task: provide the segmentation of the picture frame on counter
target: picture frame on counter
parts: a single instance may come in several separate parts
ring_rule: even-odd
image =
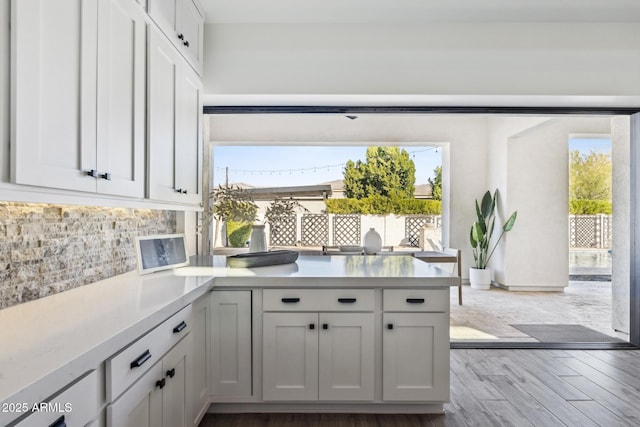
[[[189,261],[186,253],[185,234],[166,234],[164,235],[138,236],[135,243],[138,269],[140,274],[147,274],[155,272],[189,265]]]

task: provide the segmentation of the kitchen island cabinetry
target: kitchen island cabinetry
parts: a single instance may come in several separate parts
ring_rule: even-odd
[[[443,401],[448,399],[449,381],[449,314],[447,309],[449,301],[449,292],[441,290],[426,291],[422,290],[384,290],[383,297],[384,312],[383,319],[383,401]]]
[[[62,0],[13,0],[12,5],[12,169],[12,179],[14,183],[114,195],[144,197],[145,91],[145,13],[134,0],[116,0],[73,2]]]
[[[164,201],[197,204],[201,202],[202,150],[202,102],[201,98],[202,84],[198,76],[186,63],[172,44],[155,27],[149,26],[148,106],[149,156],[148,170],[149,198]]]
[[[319,290],[297,289],[264,289],[263,294],[264,313],[263,319],[263,400],[268,401],[288,400],[293,401],[370,401],[374,399],[374,294],[374,290],[325,289]],[[273,309],[281,311],[266,312]]]

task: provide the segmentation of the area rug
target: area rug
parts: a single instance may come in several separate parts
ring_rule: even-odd
[[[575,324],[511,324],[511,326],[519,330],[537,340],[541,342],[566,343],[619,342],[624,342],[623,340],[607,335],[581,325]]]

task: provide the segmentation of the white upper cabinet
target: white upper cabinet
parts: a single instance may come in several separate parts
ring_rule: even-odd
[[[140,197],[144,197],[145,161],[145,138],[146,28],[144,12],[137,4],[129,0],[99,0],[98,50],[98,80],[97,97],[98,125],[97,129],[98,169],[103,175],[98,181],[98,192]]]
[[[143,9],[132,0],[13,0],[12,6],[12,179],[15,183],[116,195],[144,197],[144,155],[145,21]]]
[[[148,171],[149,177],[149,199],[193,204],[201,202],[202,150],[202,119],[201,82],[165,37],[150,25],[149,31],[148,109],[149,153]]]
[[[204,15],[201,8],[198,3],[193,0],[148,0],[148,10],[149,14],[167,37],[178,49],[182,55],[186,58],[200,76],[202,72],[203,41],[204,21]]]
[[[84,191],[96,191],[96,178],[86,175],[91,170],[97,171],[96,146],[96,96],[97,0],[87,2],[63,0],[14,0],[11,5],[12,17],[12,125],[11,129],[12,179],[16,183]]]

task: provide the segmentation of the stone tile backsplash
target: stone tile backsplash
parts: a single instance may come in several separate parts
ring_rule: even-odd
[[[134,248],[135,236],[174,233],[176,229],[176,213],[171,211],[34,204],[0,202],[0,309],[94,282],[136,269],[136,260]]]

